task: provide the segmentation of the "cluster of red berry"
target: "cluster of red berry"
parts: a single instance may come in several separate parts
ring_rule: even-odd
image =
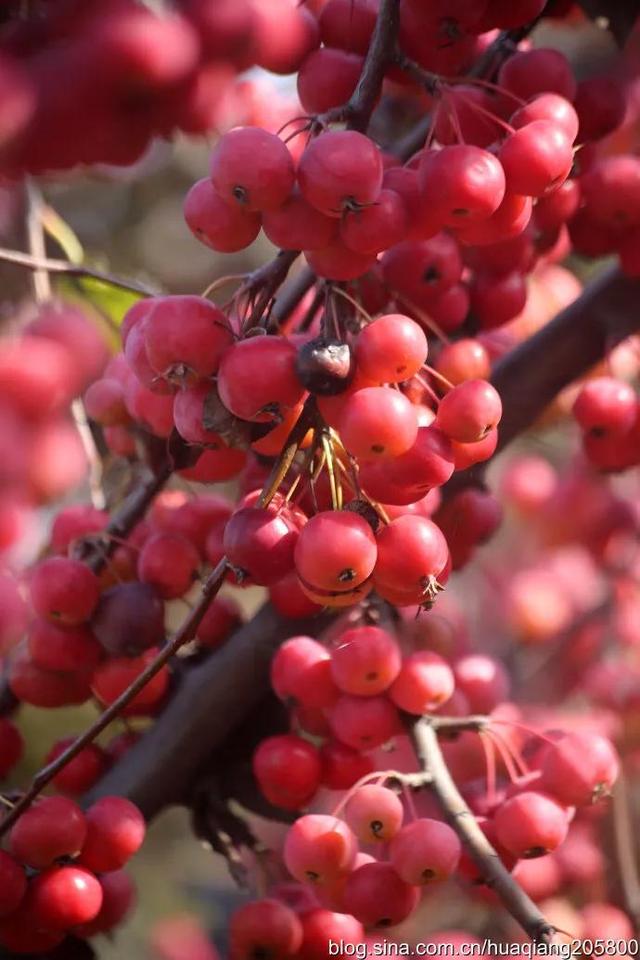
[[[76,803],[64,797],[44,797],[18,819],[8,836],[8,851],[0,850],[0,944],[19,954],[46,952],[61,943],[69,931],[79,938],[88,938],[111,930],[122,921],[135,901],[135,889],[129,875],[122,869],[142,845],[145,832],[144,820],[136,806],[122,797],[108,796],[99,800],[84,813]]]
[[[272,685],[278,696],[291,707],[299,734],[278,735],[262,741],[254,756],[254,773],[265,798],[282,809],[332,811],[304,813],[287,831],[282,854],[287,870],[302,888],[275,887],[270,898],[243,906],[233,917],[230,933],[231,956],[243,960],[262,950],[277,950],[279,955],[316,958],[329,940],[361,943],[372,929],[398,925],[415,910],[424,891],[455,875],[476,888],[485,883],[480,869],[462,848],[457,834],[427,802],[428,817],[417,810],[424,801],[410,772],[416,761],[402,728],[402,715],[489,713],[485,732],[462,734],[477,742],[486,736],[498,746],[502,781],[487,779],[469,780],[469,764],[460,766],[462,786],[480,827],[510,871],[540,857],[546,868],[549,855],[565,843],[590,842],[576,809],[588,808],[609,792],[618,775],[619,761],[610,740],[592,732],[532,732],[526,742],[504,712],[510,683],[500,663],[480,654],[460,657],[452,664],[431,650],[410,648],[409,637],[374,626],[336,627],[324,643],[301,635],[285,642],[272,661]],[[388,769],[399,757],[404,773]],[[541,880],[534,870],[529,880],[532,888]],[[578,829],[569,829],[578,815]]]
[[[4,606],[0,636],[3,654],[9,655],[8,683],[18,700],[45,708],[84,703],[93,697],[107,707],[134,681],[156,654],[165,637],[165,602],[189,592],[207,558],[207,549],[216,550],[233,507],[224,497],[213,495],[190,499],[178,490],[158,495],[147,521],[139,523],[126,541],[120,542],[99,575],[73,555],[79,544],[102,541],[109,514],[82,506],[65,508],[56,516],[50,541],[54,554],[35,565],[28,576],[29,604],[25,604],[18,582],[6,575],[2,580]],[[88,745],[53,778],[55,788],[77,797],[92,787],[113,762],[139,739],[135,730],[116,735],[106,746]],[[214,649],[224,641],[242,619],[236,602],[223,596],[212,603],[197,630],[198,649]],[[123,712],[130,717],[154,715],[165,702],[171,674],[166,666],[146,685]],[[0,766],[6,773],[20,759],[21,740],[11,720],[0,721]],[[64,739],[55,743],[45,759],[52,762],[72,741]]]
[[[160,14],[134,0],[113,0],[96,8],[75,0],[41,4],[27,12],[14,0],[4,4],[0,21],[0,83],[2,91],[0,118],[0,163],[6,175],[67,169],[83,164],[129,165],[140,159],[154,137],[168,137],[180,131],[199,136],[215,128],[236,73],[256,64],[277,73],[290,73],[302,57],[319,42],[315,17],[285,0],[226,0],[213,4],[203,0],[181,0],[174,9]],[[82,116],[82,135],[78,136],[78,118]]]
[[[111,432],[137,416],[155,433],[167,437],[174,425],[186,442],[204,448],[194,466],[181,472],[191,479],[221,482],[239,473],[246,460],[245,452],[226,440],[233,432],[228,421],[236,418],[236,434],[247,440],[247,427],[258,424],[268,431],[251,444],[255,453],[274,455],[301,414],[305,396],[314,395],[325,427],[314,426],[316,432],[333,430],[332,444],[343,453],[343,470],[350,463],[354,474],[344,480],[354,497],[347,511],[306,502],[299,504],[279,493],[268,506],[261,506],[259,491],[251,487],[227,524],[223,539],[224,552],[242,581],[270,586],[296,571],[302,590],[316,603],[339,607],[362,598],[374,586],[389,601],[407,605],[430,599],[437,578],[447,576],[448,552],[446,541],[429,517],[436,505],[433,494],[456,470],[489,457],[495,449],[502,407],[498,394],[486,380],[474,379],[451,385],[435,411],[423,402],[429,389],[420,378],[427,356],[427,339],[419,324],[400,314],[384,315],[365,326],[349,344],[334,345],[343,355],[343,369],[333,374],[320,369],[333,348],[321,338],[250,336],[235,340],[229,318],[206,300],[184,296],[149,299],[136,304],[124,322],[125,357],[113,360],[105,377],[91,387],[86,399],[91,414]],[[456,551],[456,566],[467,557],[473,544],[487,538],[499,521],[490,496],[482,494],[464,498],[474,522],[465,527],[467,551]],[[375,537],[377,515],[387,521]],[[446,507],[441,515],[445,530],[450,523]],[[382,503],[377,514],[371,504]],[[407,389],[416,377],[415,390]]]

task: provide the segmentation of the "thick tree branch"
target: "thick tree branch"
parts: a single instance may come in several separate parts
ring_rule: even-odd
[[[496,363],[491,380],[503,399],[504,414],[499,429],[499,450],[534,423],[549,404],[563,388],[584,374],[621,341],[640,329],[640,280],[625,277],[616,266],[605,272],[586,288],[581,296],[535,334]]]
[[[512,877],[481,829],[476,818],[464,800],[451,776],[440,749],[434,724],[426,717],[416,722],[410,731],[420,768],[430,775],[430,787],[438,800],[447,820],[463,842],[474,862],[480,870],[485,882],[500,898],[504,906],[523,928],[534,942],[550,943],[556,929],[549,924],[533,902]]]
[[[100,796],[114,794],[127,796],[139,806],[147,818],[151,818],[167,805],[184,801],[192,789],[194,780],[213,752],[247,713],[253,709],[269,689],[269,665],[274,651],[290,635],[311,631],[316,633],[327,621],[322,617],[299,621],[280,618],[268,604],[219,650],[195,668],[186,669],[177,692],[149,731],[98,784],[85,799],[90,802]]]

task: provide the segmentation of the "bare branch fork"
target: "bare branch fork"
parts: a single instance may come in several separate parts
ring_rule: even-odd
[[[437,738],[437,724],[428,717],[423,717],[412,726],[410,733],[420,768],[430,776],[429,785],[436,797],[448,822],[460,837],[488,886],[492,888],[500,898],[504,906],[535,943],[549,943],[556,932],[554,927],[547,921],[533,902],[513,878],[484,834],[476,818],[462,797],[450,773],[443,756]]]

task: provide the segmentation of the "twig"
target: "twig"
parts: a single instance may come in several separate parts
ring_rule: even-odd
[[[268,331],[275,331],[285,322],[304,297],[308,290],[312,288],[317,279],[315,274],[309,267],[305,265],[277,295],[272,309],[268,326]]]
[[[50,274],[61,274],[76,277],[88,277],[122,289],[128,290],[149,297],[158,296],[160,292],[137,281],[121,278],[107,272],[101,271],[82,265],[75,264],[67,260],[48,258],[44,256],[33,255],[6,248],[0,248],[0,260],[38,272],[45,271]]]
[[[27,204],[26,218],[27,240],[30,252],[34,259],[42,262],[46,260],[46,247],[42,219],[44,204],[41,193],[34,181],[28,178],[25,189]],[[42,264],[34,268],[32,279],[35,301],[41,303],[51,298],[51,286],[48,271]]]
[[[125,539],[144,516],[153,499],[166,483],[173,471],[173,465],[168,457],[157,473],[149,473],[133,490],[114,515],[102,534],[80,541],[74,553],[76,557],[84,562],[96,573],[102,570],[111,554],[120,542]]]
[[[252,273],[236,294],[236,297],[248,296],[252,303],[252,308],[244,330],[248,330],[262,323],[267,324],[268,319],[266,315],[270,303],[278,289],[286,278],[291,267],[300,254],[300,251],[280,250],[274,258]]]
[[[315,397],[311,394],[307,399],[299,416],[290,433],[265,485],[259,500],[259,506],[265,507],[270,503],[291,466],[301,443],[307,433],[317,422],[318,416]]]
[[[71,413],[89,465],[89,492],[92,505],[97,509],[103,510],[106,505],[106,499],[102,484],[103,472],[102,463],[87,417],[83,401],[78,397],[71,403]]]
[[[629,787],[623,774],[621,774],[613,790],[612,801],[612,816],[615,850],[620,882],[626,910],[632,920],[636,934],[640,929],[640,877],[637,860],[636,832],[632,820],[628,791]]]
[[[11,826],[33,802],[39,794],[53,779],[84,747],[93,742],[98,735],[107,727],[175,654],[182,646],[194,638],[198,627],[213,599],[219,591],[225,579],[228,565],[224,557],[207,577],[199,600],[172,639],[147,666],[144,670],[108,708],[52,762],[40,770],[35,776],[29,789],[0,823],[0,837],[4,835]]]
[[[89,468],[89,485],[91,501],[94,507],[102,510],[105,505],[105,498],[102,486],[102,461],[88,423],[82,400],[78,397],[71,403],[71,414],[85,454]],[[45,218],[47,211],[41,192],[33,180],[28,179],[26,185],[27,207],[27,235],[30,254],[46,265]],[[35,268],[32,277],[35,302],[42,303],[51,299],[52,293],[50,278],[47,266]]]
[[[412,725],[411,736],[421,769],[431,774],[431,787],[448,821],[465,845],[471,857],[480,870],[487,885],[496,892],[505,907],[535,943],[550,944],[556,930],[542,915],[535,904],[515,881],[486,837],[453,780],[440,750],[435,727],[430,718],[424,717]]]
[[[529,23],[518,28],[501,32],[477,61],[473,65],[468,74],[469,79],[478,78],[492,78],[503,62],[516,51],[518,42],[528,36],[540,20],[542,14]],[[389,148],[404,163],[423,147],[430,131],[433,119],[428,113],[420,119],[406,135]],[[434,75],[422,70],[419,66],[401,55],[400,59],[410,75],[419,83],[423,83],[426,79],[430,82]]]
[[[373,110],[380,95],[386,70],[393,57],[399,28],[399,0],[381,0],[376,23],[359,81],[353,94],[346,106],[340,109],[341,118],[347,120],[348,129],[366,133]]]

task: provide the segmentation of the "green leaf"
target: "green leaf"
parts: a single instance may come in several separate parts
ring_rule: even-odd
[[[124,316],[130,308],[144,296],[92,277],[61,276],[54,279],[55,289],[61,298],[84,308],[94,320],[112,350],[116,352],[122,347],[119,332]]]

